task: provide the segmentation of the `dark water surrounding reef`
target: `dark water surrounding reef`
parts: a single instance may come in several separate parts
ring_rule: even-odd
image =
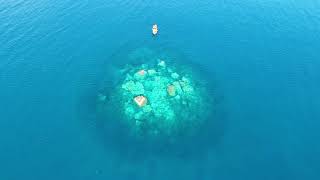
[[[320,5],[319,1],[306,0],[236,1],[167,1],[115,0],[100,1],[0,0],[0,180],[28,179],[33,180],[107,179],[120,180],[166,179],[203,180],[219,179],[224,180],[243,179],[247,180],[302,179],[320,179],[319,167],[320,157],[319,129],[320,111],[320,53]],[[105,122],[118,122],[113,116],[102,118],[97,115],[96,98],[102,87],[112,90],[123,64],[127,63],[127,59],[122,57],[130,50],[144,47],[168,53],[179,63],[200,71],[212,83],[218,109],[214,120],[219,120],[216,125],[208,124],[203,132],[209,132],[199,138],[180,140],[181,145],[170,147],[131,141],[126,138],[124,129],[115,123],[110,125]],[[152,23],[157,23],[159,27],[159,34],[156,38],[151,35]]]

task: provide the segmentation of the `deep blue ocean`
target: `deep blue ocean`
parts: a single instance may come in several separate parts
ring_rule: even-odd
[[[273,180],[277,179],[300,180],[316,180],[320,178],[320,1],[314,0],[227,1],[221,0],[185,1],[135,0],[79,1],[63,0],[0,0],[0,180],[71,180],[107,179],[122,180],[168,180],[172,179],[197,180]],[[118,53],[126,53],[128,49],[151,46],[178,52],[188,59],[184,64],[195,69],[201,69],[214,84],[219,102],[217,106],[220,115],[213,119],[220,122],[217,127],[208,127],[220,137],[204,138],[195,143],[192,155],[173,152],[162,154],[130,151],[140,144],[128,143],[117,144],[117,137],[111,142],[104,134],[95,111],[95,99],[104,82],[113,78],[110,72],[116,72],[114,55]],[[159,35],[152,38],[151,27],[156,22],[159,27]]]

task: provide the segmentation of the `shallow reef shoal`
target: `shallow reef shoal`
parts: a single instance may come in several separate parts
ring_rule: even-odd
[[[139,138],[172,138],[182,136],[191,135],[196,132],[199,128],[207,120],[213,106],[213,98],[210,96],[203,80],[198,77],[191,68],[173,61],[171,56],[166,57],[158,55],[151,50],[144,49],[139,51],[135,51],[128,55],[128,58],[136,58],[137,60],[123,65],[119,70],[119,80],[106,92],[101,92],[98,96],[98,101],[104,108],[106,113],[112,113],[127,129],[128,135]]]

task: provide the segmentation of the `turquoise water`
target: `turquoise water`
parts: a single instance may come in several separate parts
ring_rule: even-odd
[[[160,1],[70,1],[0,0],[0,179],[161,179],[319,179],[320,145],[319,141],[320,99],[320,53],[320,2],[310,0],[256,1]],[[110,72],[116,72],[114,55],[119,52],[125,53],[127,49],[147,46],[175,50],[188,58],[187,65],[203,70],[215,83],[219,98],[220,116],[215,119],[224,122],[216,127],[208,127],[209,130],[222,132],[194,143],[191,154],[178,147],[173,152],[159,153],[151,153],[146,149],[138,152],[133,149],[140,145],[116,137],[110,138],[108,133],[104,133],[95,112],[95,96],[106,81],[114,78]],[[151,36],[150,28],[155,21],[159,26],[159,36],[155,38]],[[108,128],[111,132],[117,133],[117,128]]]

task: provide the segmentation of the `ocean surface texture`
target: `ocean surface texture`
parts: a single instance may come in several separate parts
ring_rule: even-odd
[[[64,0],[0,0],[0,180],[7,180],[143,180],[234,180],[238,179],[249,180],[320,180],[320,3],[316,0],[248,0],[236,1],[214,0],[193,1],[129,0],[84,1]],[[136,48],[155,48],[173,51],[183,55],[179,61],[195,70],[201,70],[213,84],[216,101],[215,109],[207,109],[218,114],[210,119],[218,123],[213,127],[207,127],[211,132],[209,137],[185,140],[189,149],[179,147],[165,149],[137,148],[141,144],[108,135],[118,133],[117,127],[104,128],[109,119],[100,119],[96,112],[96,98],[100,89],[107,85],[112,89],[112,84],[105,83],[118,78],[119,57]],[[156,22],[159,27],[159,35],[152,38],[151,27]]]

